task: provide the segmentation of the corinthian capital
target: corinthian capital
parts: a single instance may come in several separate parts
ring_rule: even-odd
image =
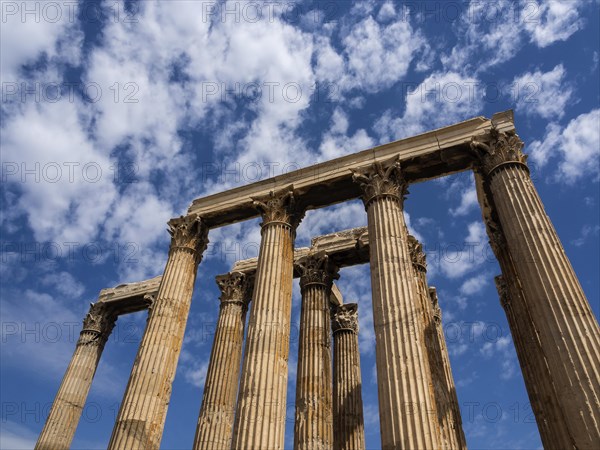
[[[178,218],[172,219],[168,222],[169,230],[171,237],[171,247],[180,247],[187,248],[195,252],[198,257],[198,262],[202,255],[208,244],[208,227],[203,223],[201,218],[197,215],[190,215],[188,216],[182,216]]]
[[[363,192],[363,199],[366,209],[373,200],[382,197],[392,197],[403,203],[404,198],[408,192],[408,184],[405,179],[400,164],[399,157],[394,158],[383,162],[376,162],[369,168],[365,170],[351,170],[353,174],[353,181],[359,184]]]
[[[325,252],[320,252],[318,253],[306,256],[299,260],[297,264],[301,273],[300,283],[302,291],[308,284],[320,284],[330,289],[333,281],[339,278],[338,267],[332,263],[328,256]]]
[[[290,186],[279,191],[272,191],[267,195],[260,197],[252,198],[254,207],[261,213],[263,220],[262,226],[272,223],[282,223],[287,225],[294,229],[298,226],[304,215],[304,209],[297,204],[293,186]]]
[[[333,333],[342,330],[348,330],[352,331],[356,334],[358,334],[359,327],[358,322],[358,306],[355,302],[341,305],[334,306],[332,312],[332,329]]]
[[[492,128],[489,135],[485,138],[480,139],[473,137],[471,144],[471,149],[475,151],[480,159],[484,173],[489,177],[498,168],[503,165],[509,163],[522,165],[526,167],[527,156],[522,151],[524,144],[519,137],[514,131],[508,132],[500,132],[496,129]]]
[[[221,304],[230,303],[239,303],[245,306],[248,304],[251,299],[253,285],[253,281],[249,276],[242,272],[234,272],[218,276],[215,278],[221,292],[220,300]]]
[[[426,255],[424,251],[421,243],[412,235],[408,235],[408,244],[412,263],[415,268],[424,272],[426,272],[427,267],[426,260]]]
[[[103,302],[98,302],[90,304],[90,308],[83,321],[83,326],[79,342],[79,344],[90,345],[104,345],[114,326],[118,316],[115,310],[109,305]]]

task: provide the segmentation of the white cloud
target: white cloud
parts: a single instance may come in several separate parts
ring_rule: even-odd
[[[27,450],[34,447],[38,437],[37,433],[34,432],[22,424],[13,421],[7,418],[4,418],[0,423],[0,449],[11,450]]]
[[[598,236],[600,231],[600,226],[598,225],[593,226],[589,225],[584,225],[581,230],[579,237],[570,242],[577,247],[583,246],[590,237],[594,236]]]
[[[364,406],[364,417],[365,425],[370,426],[378,426],[380,422],[379,417],[379,409],[377,404],[365,403]]]
[[[500,361],[500,368],[499,377],[504,380],[507,380],[513,377],[517,372],[515,348],[511,345],[512,341],[511,336],[500,336],[497,340],[485,342],[483,346],[480,349],[480,353],[485,359],[490,359],[495,356],[497,357],[493,359]]]
[[[83,294],[85,290],[84,286],[69,273],[67,272],[60,272],[58,273],[54,273],[43,276],[40,280],[43,285],[54,287],[57,291],[65,297],[71,299],[78,299]]]
[[[374,129],[380,138],[380,142],[385,142],[418,134],[424,131],[440,127],[461,121],[473,116],[480,112],[483,107],[483,100],[477,89],[478,81],[472,77],[464,76],[456,72],[435,72],[426,78],[418,87],[407,93],[406,108],[402,116],[394,117],[391,111],[386,112],[374,123]]]
[[[544,73],[538,70],[534,72],[528,72],[514,78],[512,85],[518,94],[516,106],[517,111],[529,116],[538,116],[547,120],[563,117],[566,107],[573,94],[573,90],[566,81],[566,71],[561,63],[552,70]]]
[[[459,206],[455,208],[450,208],[449,212],[453,216],[465,216],[471,211],[477,208],[478,204],[477,194],[476,189],[474,185],[470,185],[465,189],[461,193],[461,201]]]
[[[55,103],[27,104],[21,113],[7,120],[2,131],[2,159],[4,164],[15,164],[16,174],[6,179],[21,193],[18,203],[20,209],[26,212],[30,226],[37,241],[56,240],[63,242],[88,242],[96,237],[101,224],[110,211],[110,206],[118,194],[112,182],[111,160],[98,149],[85,130],[87,125],[78,108],[78,104],[65,100]]]
[[[547,127],[543,141],[536,140],[530,143],[526,148],[527,154],[528,152],[530,162],[532,162],[540,169],[547,165],[553,155],[556,151],[559,142],[561,138],[561,134],[562,130],[559,124],[555,123],[550,123]]]
[[[311,238],[325,234],[363,226],[367,225],[367,215],[361,199],[332,206],[308,211],[305,217],[297,229],[297,246],[309,246]]]
[[[338,106],[334,111],[332,117],[330,130],[324,136],[320,146],[320,160],[328,160],[369,148],[374,146],[374,142],[364,129],[359,129],[351,136],[348,135],[349,122],[347,114]]]
[[[463,14],[455,27],[458,42],[449,53],[441,56],[441,60],[445,68],[470,73],[482,72],[508,61],[515,57],[528,41],[542,48],[555,42],[567,40],[572,34],[583,27],[582,11],[587,2],[576,0],[523,0],[519,2],[508,0],[498,0],[491,4],[474,0],[464,7]]]
[[[340,54],[333,48],[329,39],[321,38],[317,40],[316,57],[316,74],[318,80],[333,83],[336,88],[336,94],[341,94],[356,88],[371,93],[387,89],[403,78],[420,51],[427,48],[427,43],[420,31],[413,28],[409,21],[402,18],[389,22],[396,15],[392,4],[388,2],[379,11],[378,19],[386,24],[380,23],[369,15],[364,19],[349,26],[342,27],[343,36],[342,41],[343,50]]]
[[[462,243],[444,243],[438,251],[427,252],[431,256],[428,260],[429,264],[436,266],[435,274],[440,273],[450,279],[455,279],[460,278],[480,267],[486,262],[489,254],[488,247],[488,241],[485,227],[481,221],[468,223],[468,234]]]
[[[408,21],[400,20],[384,27],[378,24],[371,16],[354,26],[349,33],[343,40],[347,57],[347,72],[351,78],[354,86],[359,86],[368,92],[376,91],[390,86],[405,75],[416,52],[424,42],[420,34],[414,32]]]
[[[209,361],[205,361],[203,363],[197,364],[192,369],[184,365],[183,366],[185,380],[194,386],[199,388],[203,388],[205,383]]]
[[[584,22],[580,11],[585,5],[585,1],[573,0],[541,0],[539,1],[530,1],[526,2],[524,10],[524,24],[525,28],[530,35],[530,39],[539,47],[544,48],[558,41],[565,41],[574,33],[583,28]]]
[[[527,147],[532,159],[539,167],[543,167],[553,158],[558,158],[558,166],[553,175],[554,180],[571,184],[585,177],[598,182],[600,157],[600,109],[594,109],[588,113],[584,113],[571,120],[566,127],[562,128],[554,122],[548,126],[543,141],[536,140]]]
[[[485,274],[481,274],[470,278],[463,282],[460,288],[460,293],[467,296],[476,294],[480,292],[488,285],[489,281],[489,275]]]
[[[600,138],[600,109],[596,109],[586,114],[583,114],[572,120],[563,131],[562,135],[561,144],[559,148],[561,153],[561,160],[559,164],[559,174],[564,178],[567,183],[573,183],[577,180],[587,175],[591,176],[593,180],[597,181],[599,174]]]
[[[509,60],[517,53],[523,42],[521,31],[522,25],[514,16],[519,13],[512,0],[499,0],[491,6],[485,2],[473,1],[469,3],[455,27],[458,38],[457,43],[449,54],[440,56],[445,68],[466,73],[476,73]]]
[[[0,51],[2,58],[0,77],[3,82],[19,82],[23,80],[20,71],[22,65],[31,64],[43,55],[54,63],[69,63],[75,65],[79,62],[83,37],[77,17],[79,6],[76,2],[70,3],[53,2],[51,5],[41,1],[24,1],[20,2],[2,2],[2,27],[0,27]],[[62,79],[51,80],[60,83]]]

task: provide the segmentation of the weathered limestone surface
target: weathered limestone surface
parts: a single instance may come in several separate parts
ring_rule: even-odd
[[[184,218],[170,220],[169,225],[172,238],[169,256],[159,290],[150,312],[145,332],[141,342],[108,447],[112,450],[117,449],[127,450],[140,449],[147,450],[159,448],[174,378],[190,306],[198,265],[208,242],[207,235],[208,230],[198,217],[188,216]]]
[[[78,340],[74,354],[64,376],[44,427],[35,446],[35,450],[65,450],[69,449],[77,427],[95,373],[106,342],[115,324],[117,315],[112,307],[98,302],[91,305],[90,309],[83,322],[83,327]]]
[[[449,126],[338,158],[244,186],[194,200],[188,210],[188,214],[199,214],[210,228],[253,218],[258,215],[252,203],[255,197],[268,195],[270,191],[278,191],[293,184],[297,196],[311,208],[317,208],[360,197],[361,192],[358,186],[353,183],[351,169],[367,169],[375,160],[382,161],[398,155],[402,163],[407,181],[412,183],[471,169],[474,162],[469,150],[472,136],[480,135],[491,129],[494,124],[501,132],[514,130],[513,115],[512,111],[504,111],[493,115],[491,119],[477,117]]]
[[[443,371],[443,384],[440,382],[445,400],[444,406],[440,410],[445,422],[450,427],[443,430],[450,448],[455,449],[466,449],[467,447],[463,427],[459,403],[450,363],[449,355],[442,324],[442,314],[438,302],[437,290],[433,287],[429,287],[429,295],[433,308],[433,315],[435,331],[435,335],[433,338],[433,346],[436,359],[441,357],[441,367]],[[436,360],[436,367],[440,367],[440,362]],[[435,376],[440,376],[439,373]]]
[[[251,308],[233,435],[232,449],[247,450],[263,450],[282,449],[284,444],[291,308],[293,272],[293,246],[295,230],[304,212],[295,206],[293,187],[256,199],[254,204],[263,214],[262,235]]]
[[[109,305],[120,315],[131,313],[144,310],[148,308],[147,295],[156,296],[162,279],[162,274],[151,279],[133,283],[122,284],[113,288],[102,289],[99,294],[98,301]]]
[[[325,253],[321,252],[306,257],[298,262],[302,274],[300,281],[302,296],[296,390],[295,426],[294,431],[294,448],[298,450],[324,450],[333,448],[332,387],[330,314],[330,299],[333,280],[338,278],[337,269]]]
[[[432,382],[425,347],[411,260],[408,247],[408,239],[402,207],[407,188],[398,159],[376,164],[367,172],[354,172],[354,178],[361,186],[368,219],[373,307],[373,317],[376,341],[376,356],[382,449],[413,448],[439,448],[440,432],[430,389]]]
[[[478,197],[487,231],[490,238],[490,245],[498,260],[503,275],[496,277],[496,284],[503,309],[504,308],[529,398],[536,420],[541,439],[545,448],[573,448],[574,442],[562,411],[551,373],[528,305],[502,230],[490,204],[488,193],[482,175],[476,172],[475,177]]]
[[[220,311],[204,387],[204,392],[194,442],[194,450],[216,450],[229,449],[231,445],[235,409],[240,371],[246,313],[252,293],[253,280],[238,271],[227,275],[217,277],[217,282],[222,293],[220,300]]]
[[[473,148],[480,156],[481,166],[490,194],[490,199],[507,244],[533,323],[546,358],[561,409],[574,444],[579,449],[591,449],[600,447],[600,329],[581,287],[529,175],[525,156],[522,152],[523,143],[514,132],[505,133],[492,129],[489,135],[480,137],[472,143]]]
[[[364,450],[365,446],[360,357],[358,343],[358,304],[345,304],[332,307],[332,326],[334,346],[333,377],[333,450]]]
[[[420,243],[413,236],[409,235],[408,239],[411,258],[414,270],[418,304],[421,313],[423,337],[433,385],[430,390],[433,402],[436,406],[438,424],[441,430],[440,448],[449,449],[462,449],[467,447],[461,424],[460,413],[457,400],[455,405],[452,393],[454,386],[452,376],[450,371],[450,380],[446,371],[443,352],[438,333],[438,327],[435,321],[436,312],[430,294],[426,276],[427,265],[426,256]],[[458,419],[454,416],[458,410]]]

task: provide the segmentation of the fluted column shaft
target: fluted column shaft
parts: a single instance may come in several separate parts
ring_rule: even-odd
[[[563,412],[560,408],[557,395],[543,351],[539,344],[536,331],[532,329],[532,320],[520,288],[508,285],[504,276],[497,276],[495,280],[501,303],[506,315],[515,348],[532,408],[544,448],[551,449],[574,449],[574,442]],[[508,279],[515,273],[503,271]]]
[[[430,390],[432,383],[425,347],[417,295],[408,247],[408,239],[402,207],[406,186],[398,162],[389,162],[384,165],[376,163],[370,172],[364,173],[355,173],[353,178],[361,184],[368,220],[373,307],[373,317],[376,341],[376,356],[382,449],[408,448],[413,449],[438,448],[440,431],[436,418],[436,411]]]
[[[92,305],[83,322],[83,327],[73,355],[51,408],[44,427],[35,446],[35,450],[66,450],[70,448],[83,409],[100,359],[106,342],[114,326],[117,316],[113,310],[104,303],[99,302]]]
[[[331,449],[333,445],[332,388],[330,313],[330,298],[333,279],[338,277],[336,269],[324,254],[316,254],[303,259],[298,264],[302,273],[300,281],[302,296],[296,389],[294,444],[295,450]]]
[[[561,409],[575,446],[579,449],[591,449],[600,447],[600,330],[597,322],[554,228],[545,211],[525,164],[526,157],[521,152],[523,144],[515,133],[500,133],[493,130],[487,143],[474,142],[473,148],[480,152],[483,172],[489,187],[492,203],[514,264],[515,272],[520,282],[540,343],[545,355]]]
[[[220,311],[204,387],[204,392],[194,442],[194,450],[218,450],[229,449],[231,445],[234,417],[241,363],[245,320],[248,303],[251,295],[252,280],[248,280],[244,273],[236,272],[216,279],[222,293],[221,297]]]
[[[444,422],[448,427],[443,430],[450,449],[467,449],[466,439],[464,433],[459,403],[452,371],[442,323],[442,314],[438,302],[437,291],[433,287],[428,289],[429,296],[433,309],[433,324],[435,333],[432,337],[432,343],[436,360],[436,366],[435,377],[440,380],[440,385],[442,389],[444,397],[444,407],[440,408],[444,415]]]
[[[172,237],[169,255],[159,289],[148,319],[147,326],[138,351],[108,447],[112,450],[116,449],[129,450],[155,450],[159,448],[177,364],[181,348],[192,296],[197,269],[202,254],[207,244],[207,229],[197,217],[189,216],[184,218],[171,220],[169,224]]]
[[[261,243],[259,253],[241,377],[232,444],[232,449],[247,450],[271,450],[283,448],[285,432],[289,345],[293,272],[293,244],[295,227],[299,220],[295,215],[293,203],[293,191],[271,193],[269,197],[255,200],[255,205],[262,213],[263,218]]]
[[[545,448],[552,449],[573,448],[574,443],[560,404],[545,354],[540,342],[537,331],[518,276],[503,233],[489,199],[489,190],[480,174],[476,172],[475,176],[478,198],[482,208],[482,213],[489,237],[490,245],[496,256],[503,275],[495,279],[502,306],[505,312],[531,406],[535,416],[542,442]]]
[[[358,341],[358,323],[357,304],[347,304],[333,307],[332,324],[334,348],[333,375],[333,450],[365,450],[364,424],[359,346]]]
[[[415,282],[419,307],[422,319],[425,347],[425,351],[427,355],[433,385],[431,391],[436,408],[438,424],[441,430],[440,448],[447,449],[460,449],[467,448],[461,424],[460,416],[457,421],[455,415],[458,408],[458,403],[454,404],[451,390],[454,386],[452,376],[450,371],[450,380],[444,364],[444,358],[436,324],[434,306],[431,299],[426,274],[427,267],[426,256],[421,245],[414,237],[409,235],[409,248],[415,276]]]

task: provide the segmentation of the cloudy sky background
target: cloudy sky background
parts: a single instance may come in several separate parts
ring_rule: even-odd
[[[446,2],[352,1],[240,2],[186,1],[2,2],[1,43],[2,279],[1,300],[1,449],[32,448],[72,353],[86,310],[102,288],[153,277],[163,272],[169,241],[165,222],[183,213],[195,198],[474,117],[514,108],[518,133],[525,142],[533,178],[597,317],[600,313],[598,276],[599,266],[599,2],[594,0],[545,0]],[[476,200],[472,175],[465,173],[412,186],[405,207],[411,230],[426,246],[429,282],[437,288],[469,448],[537,448],[541,446],[505,318],[492,282],[499,270],[489,248]],[[257,219],[210,231],[211,245],[200,268],[162,443],[164,449],[191,448],[219,303],[214,276],[228,271],[234,261],[256,255],[260,237]],[[72,448],[106,448],[145,322],[145,313],[122,317],[106,347]],[[361,359],[368,449],[380,447],[369,276],[366,266],[343,269],[338,284],[347,301],[359,301]],[[298,230],[297,246],[307,246],[312,236],[367,224],[363,206],[356,201],[308,213]],[[286,448],[292,445],[298,329],[291,342]],[[293,322],[299,322],[300,292],[295,280]]]

